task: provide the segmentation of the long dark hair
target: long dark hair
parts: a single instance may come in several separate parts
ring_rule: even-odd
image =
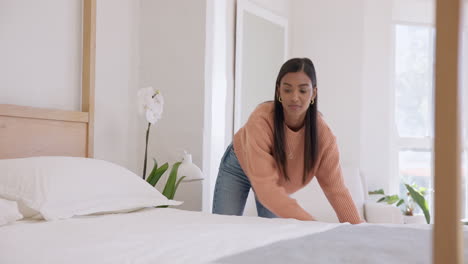
[[[286,172],[286,157],[284,145],[285,140],[284,123],[284,116],[283,107],[279,99],[279,89],[281,80],[287,73],[294,72],[303,72],[310,78],[312,85],[312,89],[317,87],[316,71],[314,65],[310,59],[306,58],[294,58],[285,62],[282,66],[277,77],[276,83],[274,105],[274,150],[273,152],[275,160],[286,181],[290,181],[290,179]],[[316,95],[314,104],[310,105],[306,113],[304,124],[305,126],[304,162],[303,184],[305,184],[308,173],[314,168],[317,156],[317,105],[317,97]]]

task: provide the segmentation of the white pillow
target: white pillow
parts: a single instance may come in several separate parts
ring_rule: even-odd
[[[19,203],[20,210],[29,209],[28,216],[32,216],[36,212],[41,214],[46,220],[65,219],[77,215],[85,215],[97,213],[129,211],[145,207],[165,205],[178,205],[182,202],[169,200],[157,190],[131,171],[112,163],[101,160],[75,157],[32,157],[34,158],[10,159],[0,160],[0,196]]]
[[[11,201],[0,198],[0,226],[8,224],[20,219],[24,218],[23,217],[19,211],[18,208],[17,204],[15,201]]]

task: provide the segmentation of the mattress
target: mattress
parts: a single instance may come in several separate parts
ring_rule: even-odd
[[[254,217],[226,216],[168,208],[150,208],[130,213],[85,216],[55,221],[18,221],[13,224],[0,227],[0,263],[16,264],[23,263],[32,264],[79,263],[209,263],[219,259],[276,242],[330,230],[347,224],[312,222],[305,222],[292,219],[270,219]]]
[[[395,261],[387,256],[399,257],[398,262],[406,262],[413,258],[411,263],[425,263],[430,254],[425,255],[425,259],[420,257],[420,252],[431,252],[431,225],[377,225],[367,224],[351,225],[347,223],[328,223],[312,221],[300,221],[293,219],[271,219],[255,217],[216,215],[170,208],[149,208],[129,213],[82,216],[57,221],[24,220],[0,227],[0,263],[12,264],[99,263],[246,263],[283,263],[287,262],[304,263],[337,263],[373,263],[377,260],[388,259],[390,264]],[[468,230],[466,227],[464,231],[466,239]]]

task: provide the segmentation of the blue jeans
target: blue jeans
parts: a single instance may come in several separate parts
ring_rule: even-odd
[[[232,144],[230,144],[227,149],[222,158],[215,187],[212,210],[214,214],[231,215],[242,215],[243,213],[248,195],[251,188],[251,184],[248,178],[242,169],[235,154]],[[275,215],[261,204],[255,196],[257,210],[258,216],[268,218],[275,218],[278,216]]]

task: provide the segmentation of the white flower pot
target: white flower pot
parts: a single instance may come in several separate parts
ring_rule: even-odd
[[[404,215],[404,223],[407,224],[425,224],[427,223],[424,215],[420,215],[408,216]]]

